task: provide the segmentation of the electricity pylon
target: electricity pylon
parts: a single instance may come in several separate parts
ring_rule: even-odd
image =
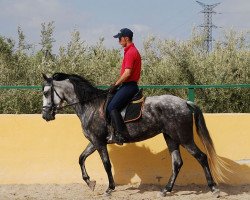
[[[204,13],[204,23],[199,26],[204,28],[203,32],[204,36],[204,46],[207,52],[210,52],[212,49],[212,40],[213,42],[212,32],[213,28],[218,28],[212,22],[212,15],[218,13],[213,10],[216,6],[220,4],[221,3],[210,4],[212,5],[205,4],[201,2],[197,1],[196,2],[203,7],[203,11],[202,9],[201,13]]]

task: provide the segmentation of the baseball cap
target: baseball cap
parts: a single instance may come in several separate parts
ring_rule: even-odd
[[[132,38],[133,37],[133,33],[130,29],[126,28],[122,28],[124,29],[121,29],[119,33],[113,36],[115,38],[127,37]]]

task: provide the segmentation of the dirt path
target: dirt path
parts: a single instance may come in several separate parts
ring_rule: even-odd
[[[143,186],[129,185],[117,186],[116,191],[109,197],[105,197],[102,195],[105,190],[107,186],[103,185],[97,185],[94,192],[90,191],[85,184],[64,184],[66,185],[50,184],[45,185],[37,184],[32,185],[0,185],[0,200],[67,200],[75,200],[98,199],[112,199],[117,200],[123,199],[140,200],[159,199],[175,200],[179,199],[188,200],[204,199],[206,200],[215,199],[210,192],[206,186],[194,185],[194,184],[187,186],[175,186],[175,189],[171,195],[167,197],[163,198],[156,197],[161,187],[153,185],[141,185]],[[220,186],[221,194],[221,199],[246,200],[250,200],[250,185],[234,186],[222,185]]]

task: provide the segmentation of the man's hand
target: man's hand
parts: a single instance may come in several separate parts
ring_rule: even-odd
[[[130,69],[125,69],[125,70],[121,77],[117,80],[115,84],[112,84],[108,90],[110,94],[114,94],[119,86],[126,80],[130,77],[131,73],[132,70]]]
[[[110,94],[114,94],[119,86],[119,85],[112,84],[108,90]]]

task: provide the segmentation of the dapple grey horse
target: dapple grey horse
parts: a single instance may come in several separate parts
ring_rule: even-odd
[[[179,147],[183,146],[191,155],[195,157],[202,167],[204,171],[208,185],[214,195],[219,196],[219,192],[215,180],[224,180],[225,177],[221,171],[224,166],[221,159],[216,154],[213,143],[206,126],[202,112],[198,106],[193,103],[171,95],[163,95],[159,96],[150,96],[145,99],[142,118],[135,122],[131,122],[126,124],[130,136],[125,143],[131,143],[141,141],[151,138],[158,134],[162,133],[168,147],[172,160],[172,174],[168,182],[160,194],[164,196],[171,192],[178,174],[183,164]],[[57,110],[63,108],[63,101],[67,102],[68,106],[72,106],[81,122],[84,135],[89,140],[89,144],[79,157],[79,162],[82,172],[82,179],[86,182],[90,189],[94,190],[96,182],[91,180],[85,168],[85,161],[87,157],[97,150],[101,158],[109,180],[109,185],[106,194],[109,194],[116,188],[111,170],[111,165],[107,148],[106,136],[108,135],[108,130],[106,121],[104,115],[103,106],[107,96],[107,90],[101,90],[94,86],[86,79],[78,75],[73,74],[55,73],[51,78],[44,75],[43,96],[43,107],[42,116],[46,121],[54,120]],[[195,121],[197,132],[206,150],[206,154],[201,151],[194,142],[193,131],[193,120]],[[210,168],[212,169],[212,174]]]

